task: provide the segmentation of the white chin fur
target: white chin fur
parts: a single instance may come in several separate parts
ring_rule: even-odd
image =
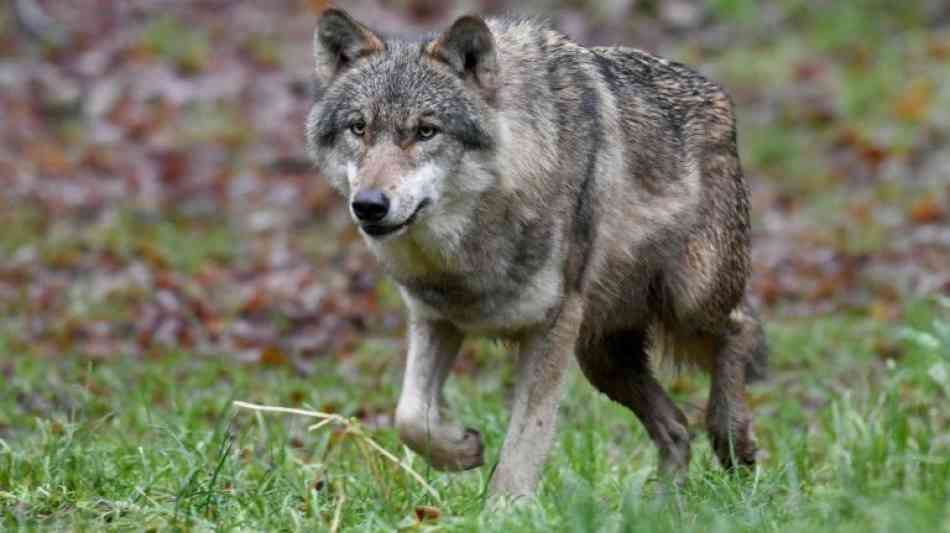
[[[383,235],[375,236],[368,233],[360,226],[360,232],[364,239],[372,243],[380,243],[393,240],[405,234],[408,230],[410,226],[404,226],[393,232]]]

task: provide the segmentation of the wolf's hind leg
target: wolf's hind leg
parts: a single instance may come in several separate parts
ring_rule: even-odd
[[[713,449],[724,468],[731,469],[738,465],[745,466],[755,466],[757,448],[752,432],[752,417],[745,400],[745,385],[748,377],[746,372],[752,369],[764,374],[766,348],[760,323],[741,306],[730,314],[730,330],[721,341],[710,363],[711,384],[706,416],[706,423]]]
[[[457,424],[443,421],[441,416],[442,390],[445,381],[458,354],[463,336],[455,327],[447,323],[437,323],[413,320],[410,325],[408,358],[401,394],[396,411],[396,425],[401,439],[413,450],[426,458],[437,469],[453,471],[475,468],[483,464],[483,450],[479,433],[473,429],[467,429]]]
[[[597,344],[577,354],[579,362],[586,377],[599,390],[613,400],[631,409],[644,426],[649,436],[658,448],[660,472],[675,479],[686,474],[690,458],[690,440],[687,418],[676,406],[653,375],[646,351],[646,338],[643,332],[630,330],[611,334]]]

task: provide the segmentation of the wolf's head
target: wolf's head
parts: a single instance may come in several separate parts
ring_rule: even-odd
[[[385,40],[343,12],[332,8],[320,16],[314,39],[317,80],[320,94],[308,117],[306,134],[309,152],[325,177],[348,199],[351,215],[371,240],[401,235],[414,224],[438,223],[440,216],[476,201],[477,193],[490,187],[496,178],[491,163],[495,144],[496,114],[492,103],[497,89],[498,65],[493,35],[483,20],[473,16],[461,17],[442,35],[418,41]]]

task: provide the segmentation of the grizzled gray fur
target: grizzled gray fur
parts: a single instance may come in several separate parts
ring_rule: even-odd
[[[307,145],[321,173],[344,195],[365,240],[399,288],[409,313],[409,357],[395,419],[402,439],[439,469],[469,469],[484,464],[480,433],[453,422],[443,411],[442,389],[465,335],[484,335],[511,340],[519,345],[511,420],[491,486],[492,494],[520,496],[534,492],[553,436],[564,376],[573,355],[594,387],[633,411],[659,449],[661,471],[675,478],[685,473],[691,453],[687,420],[654,377],[650,356],[663,355],[704,368],[712,377],[706,424],[714,451],[725,468],[755,464],[756,447],[744,393],[746,381],[765,372],[766,347],[761,325],[744,298],[749,266],[749,204],[737,153],[735,121],[730,100],[720,87],[685,66],[630,48],[584,48],[538,21],[460,18],[445,33],[409,39],[386,39],[335,8],[321,15],[314,42],[319,95],[307,120]]]

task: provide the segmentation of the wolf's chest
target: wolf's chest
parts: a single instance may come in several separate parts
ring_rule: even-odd
[[[449,320],[465,332],[504,335],[544,321],[549,310],[559,302],[562,288],[563,259],[558,240],[551,237],[557,233],[556,225],[544,220],[521,215],[500,216],[498,221],[484,220],[489,215],[483,214],[463,224],[450,217],[440,219],[440,223],[422,226],[408,239],[371,245],[387,272],[401,287],[415,308],[434,319]]]
[[[402,284],[414,298],[432,308],[444,313],[459,313],[470,312],[484,305],[485,300],[499,299],[505,296],[501,291],[494,287],[481,287],[471,279],[467,279],[461,275],[445,274],[434,276],[405,279]]]
[[[541,269],[525,283],[513,283],[512,280],[487,277],[446,275],[405,280],[400,283],[416,310],[427,318],[448,320],[467,333],[505,336],[514,334],[521,330],[543,322],[560,301],[562,285],[558,269]]]

